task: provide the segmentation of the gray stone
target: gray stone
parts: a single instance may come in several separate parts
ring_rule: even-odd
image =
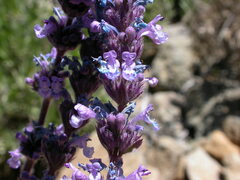
[[[190,33],[188,29],[185,25],[181,24],[170,25],[165,27],[165,31],[169,34],[169,38],[168,42],[161,46],[159,46],[159,51],[154,60],[152,65],[152,69],[153,75],[159,79],[159,87],[180,89],[184,83],[192,78],[192,67],[198,60],[192,49],[193,40]]]
[[[225,120],[224,121],[223,126],[223,130],[224,132],[231,141],[236,144],[240,146],[240,117],[238,116],[227,116]]]
[[[154,110],[152,114],[152,117],[156,119],[162,127],[159,133],[161,134],[168,135],[175,137],[178,139],[183,139],[187,136],[187,132],[185,131],[181,122],[182,118],[182,107],[184,107],[186,102],[184,96],[181,95],[177,93],[169,91],[170,92],[158,92],[151,96],[150,101],[154,106]]]
[[[186,175],[189,180],[218,180],[220,179],[221,167],[219,163],[215,160],[210,157],[202,148],[197,148],[199,149],[195,149],[194,151],[187,155],[185,159],[186,167],[185,172],[186,170]]]

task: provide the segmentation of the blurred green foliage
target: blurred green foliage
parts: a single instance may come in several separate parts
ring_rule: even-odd
[[[39,1],[29,0],[24,0],[20,1],[16,0],[9,0],[5,1],[0,1],[0,76],[0,84],[1,82],[0,91],[0,136],[5,138],[1,138],[0,144],[5,144],[0,150],[0,154],[5,152],[3,148],[4,147],[8,149],[13,145],[14,141],[8,141],[13,139],[15,132],[31,119],[36,119],[36,114],[39,110],[40,98],[25,85],[25,77],[32,75],[35,69],[32,60],[33,55],[37,55],[41,52],[45,53],[49,51],[50,47],[45,39],[40,41],[35,38],[33,27],[36,23],[40,23],[42,16],[48,17],[50,13],[50,5],[46,0],[42,0],[40,6]],[[8,143],[4,143],[5,140]]]
[[[165,22],[176,22],[180,21],[183,16],[185,15],[188,10],[192,8],[193,2],[193,0],[154,0],[154,3],[149,5],[148,5],[146,13],[146,18],[145,16],[146,22],[147,22],[153,19],[157,14],[160,14],[167,19],[166,20]]]

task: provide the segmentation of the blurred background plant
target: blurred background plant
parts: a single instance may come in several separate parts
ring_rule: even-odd
[[[50,48],[45,41],[38,41],[35,37],[32,27],[37,23],[42,15],[49,15],[51,11],[49,3],[45,0],[42,1],[24,0],[20,2],[17,0],[0,1],[0,81],[1,84],[0,89],[0,138],[0,158],[1,168],[0,175],[1,179],[5,177],[11,177],[9,169],[6,165],[6,161],[7,157],[6,152],[16,146],[15,133],[20,130],[30,119],[35,119],[38,112],[39,111],[40,99],[34,92],[25,85],[25,77],[30,76],[34,71],[35,66],[32,60],[33,55],[37,55],[41,52],[48,52]],[[56,118],[56,112],[51,110],[51,119]]]

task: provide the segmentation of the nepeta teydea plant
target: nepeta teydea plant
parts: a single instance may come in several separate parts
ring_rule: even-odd
[[[37,38],[47,38],[53,47],[51,53],[34,57],[34,61],[40,67],[38,72],[34,74],[32,78],[26,78],[26,82],[43,98],[43,101],[38,121],[31,122],[22,132],[17,133],[16,137],[20,144],[19,148],[10,152],[11,157],[7,163],[13,168],[18,168],[22,165],[20,159],[24,154],[26,161],[19,176],[21,180],[39,179],[33,175],[33,169],[36,162],[41,158],[45,158],[48,166],[40,179],[45,180],[55,179],[58,171],[64,165],[74,171],[71,177],[64,176],[61,180],[101,180],[105,178],[99,173],[104,169],[108,169],[106,180],[137,180],[151,172],[141,166],[127,177],[123,176],[123,154],[130,152],[142,144],[141,134],[144,127],[138,124],[142,121],[151,125],[158,131],[159,125],[149,118],[149,113],[154,109],[150,104],[143,112],[134,117],[131,115],[135,106],[135,100],[142,94],[145,82],[152,86],[156,85],[158,81],[155,77],[145,77],[144,72],[148,67],[141,62],[141,56],[143,49],[143,37],[147,36],[152,39],[155,44],[162,44],[168,39],[167,35],[162,31],[162,27],[157,23],[163,19],[159,14],[150,22],[146,24],[143,20],[146,5],[153,2],[153,0],[58,0],[62,9],[54,8],[54,15],[44,21],[43,25],[36,25],[34,28]],[[96,130],[100,141],[108,153],[110,162],[107,166],[102,163],[100,159],[90,159],[90,163],[85,165],[79,163],[78,168],[70,163],[75,153],[77,148],[82,148],[85,156],[91,158],[94,149],[87,146],[88,136],[77,136],[77,132],[88,123],[90,119],[95,119],[97,123]],[[62,124],[56,127],[52,124],[44,126],[45,119],[50,101],[61,99],[60,111]],[[102,84],[107,93],[116,103],[116,107],[110,103],[103,103],[92,95]],[[67,52],[75,49],[80,45],[81,63],[76,56],[71,58],[64,55]],[[74,93],[74,99],[64,86],[65,79],[69,79]],[[89,175],[82,173],[82,171],[87,171]]]

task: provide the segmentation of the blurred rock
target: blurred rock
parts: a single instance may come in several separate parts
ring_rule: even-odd
[[[153,94],[152,98],[151,96],[151,101],[154,105],[155,110],[153,113],[157,119],[158,119],[162,122],[165,123],[167,122],[180,121],[181,117],[181,110],[180,108],[184,106],[186,102],[185,98],[181,95],[171,91],[169,92],[160,92]]]
[[[224,132],[231,141],[239,146],[240,146],[240,117],[238,116],[227,116],[225,120],[224,121],[223,126],[223,130]]]
[[[188,148],[189,148],[187,144],[182,141],[179,141],[171,137],[165,136],[161,136],[154,140],[154,146],[149,145],[145,155],[146,160],[147,164],[158,168],[159,169],[160,177],[161,178],[157,180],[174,180],[178,169],[178,165],[180,157],[186,152]]]
[[[154,110],[152,113],[152,117],[156,119],[160,124],[161,125],[161,129],[159,132],[160,134],[172,136],[177,138],[178,139],[184,139],[187,135],[187,133],[183,127],[182,122],[182,108],[186,105],[186,101],[185,97],[178,93],[177,93],[170,91],[168,92],[160,92],[156,93],[151,96],[150,101],[154,106]]]
[[[168,91],[164,92],[158,92],[153,94],[145,93],[143,97],[140,98],[137,102],[137,103],[133,116],[143,111],[149,104],[153,104],[154,109],[151,113],[150,117],[158,122],[160,126],[160,131],[157,132],[153,131],[153,128],[149,126],[144,127],[147,129],[146,132],[149,136],[157,136],[162,135],[175,137],[176,139],[181,140],[185,139],[188,134],[187,130],[185,129],[184,129],[182,121],[183,119],[182,115],[183,113],[183,109],[185,106],[186,102],[185,97],[178,93],[171,91]]]
[[[240,88],[234,88],[224,89],[224,90],[220,87],[215,86],[205,82],[199,87],[199,89],[192,93],[190,92],[187,93],[187,103],[186,110],[187,108],[186,116],[186,120],[185,120],[187,128],[191,128],[190,130],[190,134],[192,138],[199,137],[209,134],[212,130],[219,129],[222,127],[223,122],[227,116],[232,115],[230,114],[240,115],[239,106],[240,108]],[[211,87],[215,87],[212,92]]]
[[[221,167],[219,163],[215,160],[210,157],[202,148],[197,148],[186,156],[185,159],[185,166],[186,178],[189,180],[220,180]]]
[[[197,62],[197,58],[192,49],[193,41],[192,37],[188,28],[182,24],[174,24],[165,27],[165,31],[169,34],[169,38],[168,42],[161,46],[159,46],[159,51],[154,60],[152,64],[152,71],[153,75],[159,79],[159,86],[155,89],[180,89],[183,83],[192,78],[192,66]]]
[[[223,132],[219,131],[215,131],[203,142],[202,146],[205,150],[208,153],[213,157],[219,161],[223,163],[226,161],[230,164],[232,163],[232,159],[235,159],[230,157],[238,157],[239,161],[240,159],[239,147],[232,143],[226,136]]]
[[[189,23],[194,39],[194,48],[197,54],[200,58],[200,62],[199,67],[202,74],[206,76],[218,77],[218,80],[223,79],[232,79],[239,80],[240,74],[239,60],[240,56],[240,24],[235,22],[240,22],[240,3],[238,3],[234,0],[214,0],[210,1],[194,1],[194,7],[192,12],[189,16]]]
[[[223,173],[224,180],[240,180],[240,173],[239,169],[237,170],[225,169],[224,168]]]

